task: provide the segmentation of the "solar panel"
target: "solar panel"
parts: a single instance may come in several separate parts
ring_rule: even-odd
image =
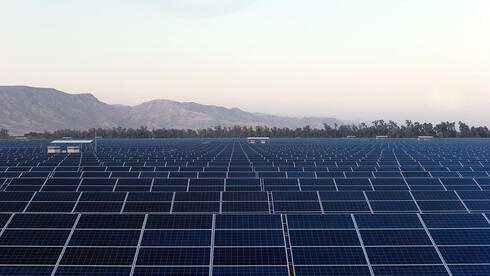
[[[284,247],[218,247],[214,249],[214,253],[213,264],[216,265],[281,265],[286,265],[287,262]]]
[[[61,260],[61,265],[130,265],[132,264],[136,248],[108,247],[68,247],[64,253]]]
[[[140,230],[78,230],[74,231],[71,237],[69,242],[69,246],[137,246],[140,234]]]
[[[213,219],[211,215],[177,215],[149,215],[145,227],[147,229],[212,229],[212,221]],[[140,228],[143,221],[143,217],[141,215],[141,223],[138,228]]]
[[[394,275],[489,275],[490,235],[490,209],[490,150],[485,139],[435,139],[429,143],[408,139],[399,140],[343,139],[272,139],[271,143],[250,145],[241,140],[157,139],[101,139],[98,153],[62,154],[49,155],[38,153],[45,140],[33,140],[31,146],[10,140],[0,140],[0,274],[61,275],[151,275],[181,274],[202,275]]]
[[[137,265],[164,265],[168,266],[179,265],[209,265],[210,253],[210,248],[150,248],[142,247],[139,251],[137,262]]]
[[[277,229],[277,228],[281,229],[282,227],[281,217],[278,215],[220,215],[216,217],[216,229]]]
[[[144,233],[141,245],[144,246],[211,246],[211,230],[148,230],[144,232]]]
[[[273,276],[288,275],[288,268],[285,266],[255,266],[247,267],[239,266],[237,267],[213,267],[212,271],[213,275],[224,275],[222,276],[231,275],[269,275]]]
[[[363,252],[361,247],[294,247],[292,251],[295,264],[298,265],[359,265],[366,264],[366,260]]]
[[[62,275],[71,275],[75,276],[90,275],[128,275],[131,271],[131,267],[108,267],[86,266],[59,266],[56,271],[57,274]]]

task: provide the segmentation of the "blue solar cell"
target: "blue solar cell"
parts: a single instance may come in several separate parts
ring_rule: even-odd
[[[357,224],[359,228],[423,228],[422,225],[416,214],[376,214],[372,215],[368,214],[356,214],[355,217]]]
[[[348,200],[357,201],[364,201],[365,197],[363,193],[361,192],[320,192],[320,196],[321,200],[328,201],[350,201]]]
[[[373,270],[376,275],[431,275],[449,275],[447,271],[444,266],[440,265],[436,266],[419,265],[417,266],[373,266]]]
[[[59,266],[56,271],[56,275],[68,275],[72,276],[95,275],[104,275],[108,276],[125,275],[129,275],[131,271],[131,267],[108,267],[74,266]]]
[[[318,197],[316,192],[272,192],[274,201],[317,201]]]
[[[490,228],[490,225],[481,214],[421,214],[422,218],[428,228],[474,228],[479,227]]]
[[[343,265],[366,264],[366,260],[363,252],[360,247],[294,247],[292,250],[295,265]]]
[[[490,275],[490,265],[478,265],[472,264],[474,265],[450,265],[449,267],[452,273],[452,275],[456,276],[473,275]]]
[[[45,185],[79,185],[80,183],[80,179],[76,178],[51,178],[46,181]]]
[[[374,264],[443,264],[439,257],[436,251],[433,247],[367,247],[366,249],[371,263]]]
[[[371,207],[374,212],[418,212],[418,209],[416,205],[413,201],[371,201],[370,203]]]
[[[177,265],[209,265],[210,252],[210,248],[146,248],[142,247],[139,251],[137,262],[137,265],[164,265],[168,266]]]
[[[277,266],[247,267],[243,267],[213,267],[213,275],[224,275],[222,276],[231,275],[241,276],[256,275],[266,275],[275,276],[288,275],[288,270],[287,266]]]
[[[114,212],[118,213],[121,211],[123,204],[122,202],[78,202],[75,208],[75,212]],[[28,209],[29,210],[30,206]]]
[[[282,265],[286,265],[287,263],[284,247],[240,247],[236,248],[230,247],[223,248],[217,247],[214,251],[213,265]]]
[[[76,230],[71,237],[69,244],[71,246],[137,246],[140,234],[141,231],[137,230]]]
[[[289,186],[271,185],[264,185],[264,191],[299,191],[299,186]]]
[[[222,205],[222,212],[251,212],[249,213],[258,212],[264,212],[269,213],[269,206],[268,202],[223,202]]]
[[[29,201],[32,197],[34,193],[32,192],[0,192],[0,201]]]
[[[0,238],[0,245],[33,245],[39,246],[43,245],[48,246],[63,246],[68,237],[70,230],[6,230]]]
[[[490,229],[434,229],[429,231],[437,245],[490,245]]]
[[[486,178],[475,178],[475,180],[478,184],[483,185],[490,185],[490,177]]]
[[[80,196],[80,201],[124,201],[126,197],[126,193],[116,192],[106,193],[108,192],[85,192]]]
[[[96,248],[98,247],[67,247],[65,251],[61,260],[61,265],[131,265],[133,261],[136,248],[106,247]]]
[[[287,185],[297,186],[298,184],[298,180],[289,178],[288,179],[284,178],[269,178],[263,180],[264,185],[282,185],[280,186]]]
[[[490,200],[490,191],[458,191],[458,195],[459,195],[461,199],[466,200]]]
[[[80,194],[81,193],[73,192],[39,192],[34,196],[33,201],[75,201],[79,198]]]
[[[102,228],[111,229],[139,229],[142,227],[144,219],[144,215],[137,215],[115,214],[83,214],[77,224],[77,228],[86,229],[104,229]]]
[[[281,217],[278,215],[217,215],[216,218],[216,229],[273,229],[277,228],[281,229],[282,227]]]
[[[336,178],[335,181],[337,185],[370,185],[370,182],[368,178]]]
[[[225,192],[224,191],[222,200],[225,201],[268,201],[267,193],[265,192]]]
[[[62,250],[62,247],[0,247],[0,264],[16,264],[45,265],[54,265],[57,261],[60,254]]]
[[[0,264],[0,275],[10,276],[11,275],[37,275],[41,276],[46,275],[51,275],[52,271],[54,268],[54,266],[1,266]]]
[[[123,212],[134,213],[144,213],[165,212],[170,212],[171,207],[171,203],[169,202],[127,202],[124,207],[124,208]]]
[[[144,276],[155,275],[155,276],[160,275],[186,275],[201,276],[199,275],[205,276],[209,275],[209,267],[136,267],[133,275],[137,276],[138,275]]]
[[[45,178],[16,178],[12,179],[9,185],[36,185],[40,186],[44,184],[46,180]]]
[[[414,177],[422,177],[422,178],[426,177],[430,177],[429,173],[425,172],[413,172],[406,171],[402,172],[402,175],[407,178]]]
[[[469,210],[474,211],[489,211],[490,209],[490,201],[476,201],[464,200],[465,204]]]
[[[440,179],[444,185],[474,185],[475,183],[475,181],[471,178],[442,178]]]
[[[145,228],[148,229],[212,229],[212,222],[213,218],[212,215],[148,215],[148,217]]]
[[[219,212],[220,207],[220,203],[218,202],[200,202],[194,201],[196,202],[175,202],[173,206],[173,212],[180,213],[215,213]]]
[[[431,245],[431,242],[428,236],[424,230],[362,230],[360,231],[364,244],[367,246],[398,245]]]
[[[56,214],[58,215],[50,214],[15,214],[13,218],[10,222],[8,226],[10,228],[72,228],[73,225],[76,219],[77,215],[73,214]]]
[[[294,266],[295,275],[302,276],[312,276],[320,275],[318,276],[327,275],[342,275],[346,276],[351,275],[371,275],[368,266]]]
[[[321,228],[326,228],[324,229],[333,228],[354,228],[354,224],[350,215],[287,215],[288,228],[293,229],[298,228],[296,229]]]
[[[412,194],[416,200],[458,200],[458,198],[454,191],[412,191]]]
[[[142,242],[142,246],[211,246],[211,230],[148,230],[144,232]]]
[[[49,213],[62,212],[67,213],[71,212],[75,204],[75,202],[31,202],[28,206],[26,212],[40,212]]]
[[[334,179],[330,179],[324,178],[324,179],[306,178],[302,178],[304,179],[300,179],[300,184],[303,185],[328,185],[332,186],[335,184],[333,180]]]
[[[452,211],[466,211],[466,209],[462,203],[458,201],[418,201],[419,208],[423,211],[440,211],[438,212],[445,211],[445,212]]]
[[[216,192],[198,192],[200,193],[195,192],[193,193],[177,192],[175,195],[175,201],[220,201],[220,193]]]
[[[298,202],[288,201],[274,201],[274,210],[277,212],[319,212],[322,210],[318,201],[308,201]]]
[[[355,230],[290,230],[289,235],[291,242],[291,246],[338,246],[342,245],[351,246],[360,246],[360,243],[357,234]]]
[[[369,200],[412,200],[412,198],[409,192],[392,191],[386,192],[378,191],[374,191],[372,192],[366,192],[366,196],[367,196]]]
[[[335,201],[333,202],[322,202],[323,208],[325,212],[369,212],[370,210],[368,205],[367,202],[347,201]]]
[[[489,262],[490,250],[490,246],[439,246],[439,249],[443,257],[448,264],[478,264],[476,263],[488,264]]]
[[[282,230],[215,230],[215,246],[284,246],[284,239],[283,235]]]
[[[448,172],[444,171],[438,172],[440,171],[436,171],[429,173],[434,177],[443,177],[445,178],[450,177],[455,178],[460,176],[456,173],[458,172]]]
[[[180,186],[187,186],[188,184],[188,179],[154,179],[153,185],[156,186]]]

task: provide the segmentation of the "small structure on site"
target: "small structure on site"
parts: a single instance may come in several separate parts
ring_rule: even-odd
[[[94,152],[95,150],[94,140],[78,140],[62,139],[60,140],[55,140],[51,141],[47,148],[47,153],[53,154],[56,153],[71,153],[90,152]]]
[[[421,141],[433,139],[435,137],[431,136],[418,136],[417,140]]]
[[[377,138],[375,139],[385,139],[389,137],[386,135],[379,135],[375,137]]]
[[[354,135],[349,135],[345,137],[351,139],[352,138],[356,138],[356,136]]]
[[[270,138],[268,137],[248,137],[247,139],[249,144],[254,144],[258,143],[262,144],[266,144],[270,142]]]

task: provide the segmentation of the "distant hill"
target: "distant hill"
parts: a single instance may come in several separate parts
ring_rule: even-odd
[[[86,129],[95,127],[108,128],[116,127],[135,128],[141,126],[145,126],[149,128],[202,128],[213,127],[218,125],[225,126],[241,125],[252,126],[258,125],[295,128],[309,125],[313,128],[323,128],[323,122],[332,125],[342,123],[334,118],[323,118],[311,117],[301,118],[278,116],[259,113],[250,113],[237,108],[230,108],[186,102],[182,103],[163,99],[149,101],[135,106],[112,105],[101,102],[91,94],[70,94],[49,88],[38,88],[23,86],[0,86],[0,128],[7,128],[11,134],[22,134],[32,131],[40,132],[45,130],[50,131],[62,129]]]

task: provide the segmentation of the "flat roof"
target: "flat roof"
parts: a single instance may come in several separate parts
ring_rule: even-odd
[[[93,142],[93,140],[54,140],[49,143],[53,144],[88,144]]]

